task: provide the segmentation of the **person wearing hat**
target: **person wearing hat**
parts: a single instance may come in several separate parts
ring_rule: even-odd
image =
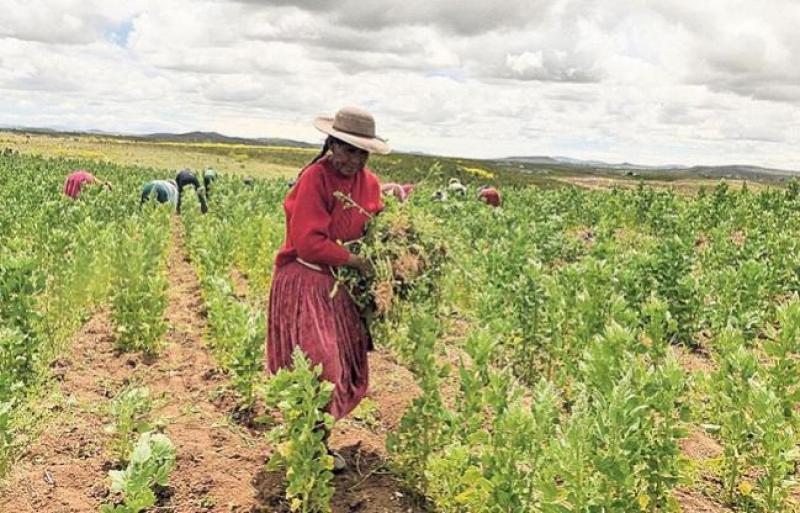
[[[499,207],[502,203],[502,198],[498,190],[493,187],[487,186],[482,186],[478,192],[478,199],[485,202],[494,207]]]
[[[69,174],[64,182],[63,194],[73,199],[77,199],[81,192],[84,184],[97,184],[101,182],[90,172],[84,169],[78,169]],[[106,181],[102,184],[107,190],[111,190],[111,186],[110,182]]]
[[[461,198],[465,198],[467,194],[467,188],[456,178],[450,178],[448,185],[448,190],[452,193],[461,197]]]
[[[268,370],[272,373],[291,365],[293,349],[299,346],[313,363],[322,367],[321,378],[335,384],[332,398],[326,409],[336,420],[342,418],[355,408],[366,394],[368,386],[368,367],[367,354],[370,337],[357,306],[344,288],[336,289],[332,268],[348,265],[363,273],[370,273],[368,260],[353,253],[338,242],[357,239],[363,236],[367,221],[383,209],[379,179],[365,166],[370,153],[388,154],[390,149],[386,142],[375,135],[375,123],[371,114],[359,108],[346,107],[339,110],[333,118],[317,117],[313,125],[328,136],[320,153],[299,173],[297,181],[285,198],[286,233],[285,240],[276,257],[269,300],[266,350]],[[334,470],[342,470],[345,466],[344,458],[332,452],[334,459]]]
[[[185,188],[192,186],[194,189],[200,204],[201,213],[205,214],[208,210],[204,189],[200,187],[199,180],[193,172],[189,169],[185,168],[178,173],[175,180],[178,193],[176,210],[179,215],[181,211],[182,196]]]

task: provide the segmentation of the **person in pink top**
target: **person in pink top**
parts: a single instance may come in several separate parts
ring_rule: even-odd
[[[100,182],[96,177],[86,170],[80,169],[81,170],[76,170],[69,174],[65,182],[63,192],[66,196],[76,199],[78,198],[82,190],[84,184],[95,184]],[[106,181],[102,183],[107,189],[111,189],[110,183]]]
[[[407,195],[404,189],[400,184],[394,183],[386,183],[381,186],[381,191],[383,195],[388,196],[394,196],[398,201],[402,203],[407,199]]]
[[[478,199],[485,202],[494,207],[500,207],[502,204],[502,198],[499,191],[492,187],[488,186],[484,186],[479,189],[478,195]]]
[[[366,222],[383,209],[380,182],[366,164],[370,152],[389,153],[389,146],[375,135],[375,119],[367,112],[351,106],[337,111],[335,118],[316,118],[314,125],[328,136],[320,154],[300,172],[297,181],[283,201],[286,223],[285,240],[276,257],[269,299],[266,350],[268,371],[273,373],[292,364],[292,351],[298,346],[313,364],[322,366],[321,378],[334,384],[334,391],[327,410],[336,420],[342,418],[355,408],[366,395],[368,386],[368,353],[370,335],[358,308],[346,290],[336,289],[332,268],[346,265],[367,274],[371,268],[364,257],[352,253],[340,243],[363,237]],[[346,464],[340,455],[332,452],[335,470],[343,470]]]

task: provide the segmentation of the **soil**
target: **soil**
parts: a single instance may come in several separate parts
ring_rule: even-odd
[[[677,360],[684,370],[689,373],[696,373],[707,374],[716,371],[714,363],[707,351],[702,348],[693,349],[678,345],[673,345],[672,347]]]
[[[185,254],[182,229],[175,228],[168,266],[170,284],[165,351],[157,357],[148,359],[135,354],[118,354],[114,348],[114,332],[107,310],[98,310],[72,339],[72,351],[53,363],[53,372],[63,399],[53,406],[55,420],[46,427],[37,441],[22,455],[0,490],[0,511],[72,513],[96,511],[109,497],[107,474],[117,463],[108,451],[110,437],[103,428],[111,421],[106,410],[108,400],[130,381],[149,386],[157,406],[152,417],[166,420],[165,432],[177,447],[177,463],[168,488],[160,491],[159,511],[181,513],[259,513],[288,511],[282,473],[263,470],[270,451],[262,430],[252,423],[252,414],[235,411],[235,399],[227,388],[228,378],[217,366],[205,343],[206,319],[197,277]],[[335,495],[332,504],[333,512],[407,513],[427,511],[423,503],[406,491],[391,472],[385,447],[386,435],[398,427],[402,414],[419,391],[410,372],[384,350],[370,352],[370,394],[362,409],[335,424],[330,445],[347,459],[348,469],[334,478]],[[681,444],[682,453],[696,462],[718,457],[722,447],[702,430],[693,430]],[[673,493],[683,511],[693,513],[730,511],[694,489],[680,488]],[[714,366],[705,354],[676,347],[676,357],[689,372],[709,372]],[[456,343],[446,343],[439,359],[455,367],[465,356]],[[441,386],[446,402],[457,398],[457,383],[447,378]],[[469,330],[467,322],[455,322],[448,336],[457,338]],[[239,289],[244,294],[247,289],[245,277],[237,274]]]
[[[185,254],[182,228],[176,222],[168,265],[169,302],[165,315],[168,325],[165,350],[158,357],[147,359],[135,354],[118,354],[114,348],[114,332],[107,310],[98,311],[72,339],[71,352],[58,360],[53,367],[63,400],[54,409],[60,410],[38,439],[20,458],[0,488],[0,511],[73,513],[97,511],[102,503],[110,501],[107,474],[117,463],[108,451],[110,436],[103,429],[111,420],[107,412],[108,400],[130,381],[148,386],[157,406],[151,417],[166,420],[164,431],[177,448],[176,466],[167,489],[160,491],[159,511],[180,513],[281,511],[286,508],[281,474],[267,473],[262,469],[270,451],[262,430],[254,429],[247,415],[234,413],[225,373],[218,369],[205,343],[206,321],[198,280]],[[361,418],[350,417],[335,424],[330,445],[345,457],[350,467],[334,479],[333,512],[423,512],[388,469],[385,450],[385,435],[397,426],[405,408],[418,393],[412,375],[385,352],[377,351],[370,353],[371,407]],[[243,293],[247,285],[242,276],[239,284]]]
[[[237,269],[235,267],[231,269],[230,274],[231,281],[233,285],[234,293],[235,296],[240,299],[247,297],[248,292],[248,288],[247,277]]]
[[[714,501],[703,495],[698,491],[685,488],[677,488],[673,495],[680,505],[680,511],[688,513],[722,513],[731,512],[732,510]]]
[[[681,440],[680,444],[681,450],[684,455],[692,460],[700,462],[710,459],[718,458],[722,456],[723,450],[722,446],[711,436],[699,428],[692,428],[685,439]]]

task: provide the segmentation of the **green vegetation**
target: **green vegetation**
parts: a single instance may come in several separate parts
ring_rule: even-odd
[[[125,470],[113,470],[108,473],[111,480],[111,492],[120,496],[119,504],[104,504],[101,508],[101,513],[138,513],[146,510],[156,505],[156,495],[153,488],[157,486],[163,487],[167,486],[169,477],[175,465],[176,451],[170,439],[162,434],[148,432],[141,434],[128,460],[129,462]]]
[[[741,512],[791,511],[796,493],[800,346],[800,187],[737,190],[723,183],[692,196],[648,188],[589,190],[525,186],[535,179],[465,160],[389,155],[373,162],[388,180],[421,180],[405,206],[391,205],[382,223],[406,217],[410,227],[434,234],[449,256],[426,286],[400,297],[388,315],[370,320],[375,343],[411,369],[420,390],[387,443],[392,470],[435,511],[460,513],[513,511],[586,512],[676,511],[683,491]],[[34,402],[47,388],[52,359],[68,351],[67,342],[91,312],[109,305],[121,346],[156,354],[164,332],[164,271],[170,238],[185,232],[187,251],[199,277],[209,326],[208,339],[219,367],[230,376],[240,411],[259,411],[260,401],[282,410],[273,464],[287,469],[289,506],[296,510],[325,511],[331,495],[330,465],[317,425],[331,421],[319,412],[331,389],[304,358],[266,384],[263,372],[265,315],[274,254],[284,235],[281,201],[287,190],[283,180],[257,180],[251,188],[226,168],[214,186],[208,215],[200,215],[190,195],[180,219],[155,206],[138,207],[140,184],[171,172],[88,161],[14,155],[0,157],[0,448],[0,468],[12,463]],[[154,487],[164,485],[175,455],[161,435],[151,434],[146,395],[134,388],[119,393],[112,403],[116,452],[129,466],[113,475],[115,497],[104,511],[139,511],[152,505]],[[504,206],[496,210],[470,197],[437,203],[430,196],[452,176],[461,177],[472,190],[486,177],[474,169],[489,171],[503,187]],[[67,171],[83,166],[115,184],[112,192],[89,187],[77,202],[58,194]],[[248,153],[247,164],[280,152],[294,167],[306,161],[308,150],[208,147],[191,150],[212,155],[225,151]],[[720,457],[695,456],[682,449],[689,434],[720,447]],[[378,269],[395,286],[397,272]],[[169,228],[182,221],[183,231]]]
[[[321,367],[311,365],[299,348],[294,349],[292,370],[282,369],[269,380],[262,393],[267,404],[279,409],[283,421],[269,433],[269,438],[276,448],[267,465],[268,470],[286,469],[286,496],[292,511],[327,513],[331,511],[330,502],[333,495],[332,479],[333,457],[327,451],[324,438],[326,429],[330,430],[333,424],[333,418],[322,411],[332,397],[333,385],[326,381],[320,381]]]

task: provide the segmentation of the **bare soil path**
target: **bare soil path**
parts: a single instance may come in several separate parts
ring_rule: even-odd
[[[170,487],[159,504],[158,512],[195,513],[271,512],[284,510],[282,474],[270,475],[262,470],[270,451],[262,432],[235,423],[220,396],[229,379],[219,370],[205,342],[206,322],[198,279],[185,253],[182,228],[176,222],[168,264],[169,282],[169,302],[165,315],[169,327],[164,352],[150,361],[135,354],[119,354],[114,348],[114,332],[107,310],[98,311],[72,339],[71,351],[54,364],[54,373],[61,378],[60,392],[52,402],[53,418],[0,485],[0,511],[71,513],[98,511],[101,504],[108,501],[107,473],[115,463],[108,450],[110,437],[103,428],[111,421],[107,410],[110,398],[131,382],[148,386],[157,406],[151,417],[166,420],[165,432],[177,448],[177,465],[170,478]],[[404,513],[422,511],[388,470],[385,451],[385,435],[397,426],[403,411],[417,393],[412,375],[387,353],[378,350],[370,355],[372,377],[369,406],[362,417],[346,419],[336,425],[330,442],[345,455],[351,467],[335,478],[334,512]]]

